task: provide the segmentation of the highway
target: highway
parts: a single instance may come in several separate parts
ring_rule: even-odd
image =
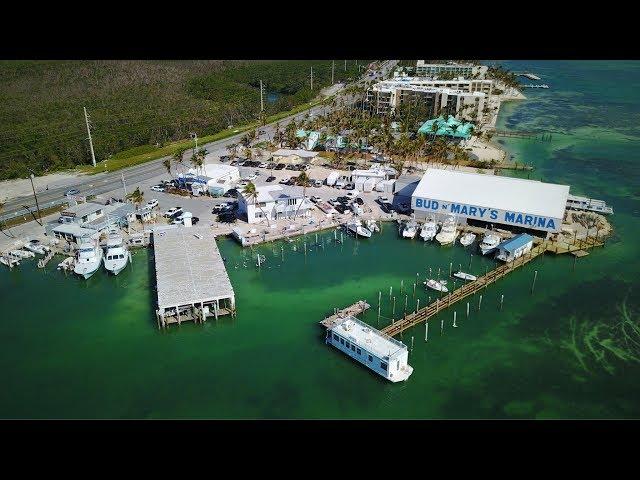
[[[62,203],[64,199],[65,192],[72,188],[78,189],[81,196],[98,195],[113,191],[122,187],[123,176],[129,194],[135,187],[138,182],[163,175],[167,175],[166,170],[162,163],[167,157],[163,157],[158,159],[112,172],[99,173],[94,175],[87,175],[79,176],[74,184],[54,187],[44,191],[37,191],[39,208],[44,209]],[[25,206],[35,210],[36,206],[33,195],[11,198],[6,201],[1,219],[6,220],[12,218],[18,214],[25,214]],[[223,149],[230,144],[238,142],[247,132],[242,132],[232,137],[198,146],[206,148],[208,152]],[[326,111],[326,106],[317,106],[305,111],[279,120],[281,130],[294,119],[298,122],[304,118],[308,112],[315,114]],[[273,138],[277,121],[258,129],[265,132],[257,137],[256,142]],[[384,76],[397,64],[397,60],[388,60],[383,63],[382,71]],[[359,85],[367,79],[363,77],[356,82]],[[116,196],[124,197],[124,190],[121,195]]]

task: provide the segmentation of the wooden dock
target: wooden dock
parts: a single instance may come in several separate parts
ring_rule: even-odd
[[[356,316],[370,308],[370,306],[367,302],[363,300],[359,300],[359,301],[345,308],[335,311],[333,315],[327,317],[319,323],[324,327],[328,329],[333,327],[337,322],[345,317],[350,316]]]
[[[525,265],[545,252],[548,247],[546,240],[541,243],[533,247],[531,251],[509,263],[504,264],[471,282],[465,284],[459,288],[436,300],[436,301],[417,311],[407,315],[403,318],[380,330],[384,333],[390,336],[394,336],[424,321],[428,321],[429,319],[440,311],[465,298],[478,292],[521,266]]]

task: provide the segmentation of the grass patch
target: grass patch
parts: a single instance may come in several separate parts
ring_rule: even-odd
[[[110,159],[97,163],[96,167],[90,166],[83,166],[79,167],[79,171],[89,174],[95,174],[108,171],[111,172],[151,161],[167,156],[171,156],[181,149],[187,149],[192,148],[196,145],[193,140],[182,140],[159,147],[146,145],[126,150],[113,155]],[[202,137],[198,139],[200,145],[225,139],[250,130],[261,127],[259,120],[241,126],[223,130],[215,134]],[[313,102],[306,103],[289,110],[273,115],[266,118],[266,124],[273,123],[290,116],[295,115],[306,110],[323,103],[325,99]]]

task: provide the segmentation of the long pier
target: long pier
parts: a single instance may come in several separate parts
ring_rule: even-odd
[[[545,252],[549,246],[547,240],[533,247],[531,251],[512,261],[504,264],[471,282],[467,283],[443,297],[437,299],[433,302],[419,310],[407,315],[403,318],[380,330],[389,336],[394,336],[424,321],[427,321],[441,310],[465,298],[478,292],[521,266],[525,265]]]

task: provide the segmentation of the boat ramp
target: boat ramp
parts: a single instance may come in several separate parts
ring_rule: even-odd
[[[154,252],[158,309],[156,313],[159,328],[164,328],[168,325],[188,321],[201,323],[213,315],[216,319],[221,315],[235,315],[235,294],[211,229],[207,227],[173,228],[169,227],[165,228],[157,227],[153,233]]]

